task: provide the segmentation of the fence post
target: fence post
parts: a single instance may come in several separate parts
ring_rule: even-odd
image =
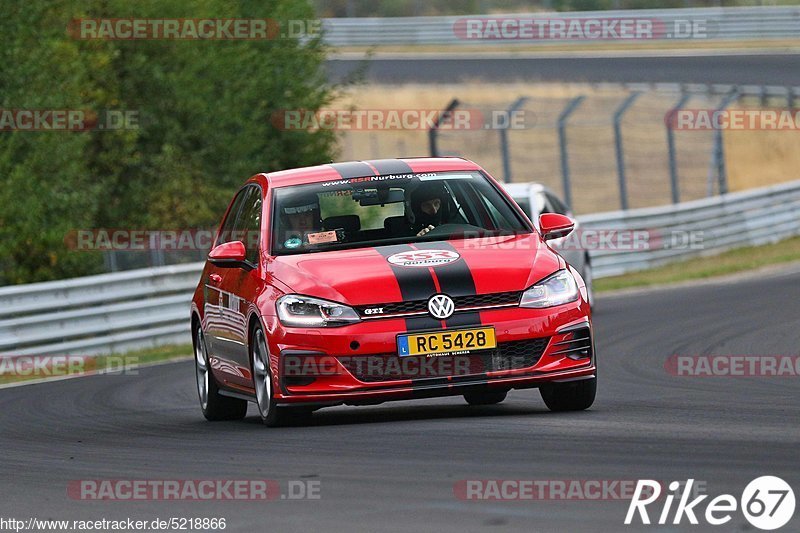
[[[107,272],[117,272],[119,269],[117,263],[116,256],[117,252],[114,250],[108,250],[103,253],[105,267]]]
[[[161,244],[161,236],[160,232],[152,232],[149,239],[150,255],[150,267],[165,266],[164,253]]]
[[[621,122],[625,113],[642,93],[638,92],[633,92],[626,98],[616,111],[614,115],[614,125],[615,147],[619,185],[621,210],[628,210],[627,190],[621,126]]]
[[[716,165],[719,194],[726,194],[728,191],[727,177],[725,163],[722,128],[714,128],[714,145],[713,160]],[[739,95],[738,88],[734,86],[724,98],[716,110],[716,115],[725,110]]]
[[[666,125],[670,176],[672,203],[676,204],[680,202],[680,197],[678,171],[677,167],[675,143],[674,124],[677,112],[682,109],[692,96],[684,92],[680,99],[672,109],[668,113]]]
[[[437,144],[437,135],[440,124],[449,118],[455,108],[460,104],[459,100],[454,98],[445,109],[434,121],[434,123],[429,130],[429,148],[432,157],[438,157],[439,154]]]
[[[505,115],[506,122],[499,130],[504,177],[504,182],[508,183],[512,182],[512,175],[508,142],[508,130],[510,127],[512,116],[527,100],[527,97],[520,97],[505,111],[506,117]]]
[[[586,96],[578,96],[570,101],[560,114],[558,120],[558,131],[560,151],[560,159],[562,175],[562,183],[565,202],[570,208],[574,208],[572,200],[570,174],[567,148],[566,127],[566,123],[571,114],[577,109],[584,100]]]

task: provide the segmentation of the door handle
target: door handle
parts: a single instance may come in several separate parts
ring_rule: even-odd
[[[208,279],[210,283],[214,284],[215,285],[219,284],[222,280],[222,278],[219,274],[213,273],[215,274],[210,274]]]

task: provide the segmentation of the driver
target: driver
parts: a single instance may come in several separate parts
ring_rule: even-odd
[[[410,220],[412,231],[418,236],[423,236],[431,230],[447,221],[446,214],[448,210],[447,200],[450,196],[440,182],[424,182],[412,192],[410,200],[411,214]]]

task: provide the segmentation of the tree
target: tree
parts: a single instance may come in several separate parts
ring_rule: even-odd
[[[335,88],[328,85],[324,69],[325,47],[317,36],[246,40],[80,40],[66,31],[69,20],[84,18],[217,18],[272,19],[285,28],[286,22],[313,20],[310,3],[287,0],[229,2],[225,0],[175,0],[169,3],[112,0],[66,1],[29,0],[6,9],[0,24],[0,101],[3,109],[116,109],[136,113],[138,128],[112,131],[68,132],[0,132],[0,267],[0,284],[18,283],[80,275],[100,270],[103,258],[96,254],[70,251],[63,241],[70,230],[89,228],[173,229],[215,226],[234,190],[253,173],[326,162],[334,155],[335,133],[331,131],[281,131],[269,121],[274,112],[289,109],[317,110],[335,98]]]

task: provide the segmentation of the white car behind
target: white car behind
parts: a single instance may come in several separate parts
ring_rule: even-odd
[[[570,209],[555,193],[539,183],[504,183],[503,186],[528,216],[538,230],[539,216],[545,213],[556,213],[566,215],[575,219]],[[594,306],[592,287],[593,278],[590,257],[588,251],[574,246],[563,246],[568,237],[551,241],[548,243],[558,251],[561,256],[581,274],[586,284],[590,305]],[[576,219],[575,231],[579,231],[579,224]]]

